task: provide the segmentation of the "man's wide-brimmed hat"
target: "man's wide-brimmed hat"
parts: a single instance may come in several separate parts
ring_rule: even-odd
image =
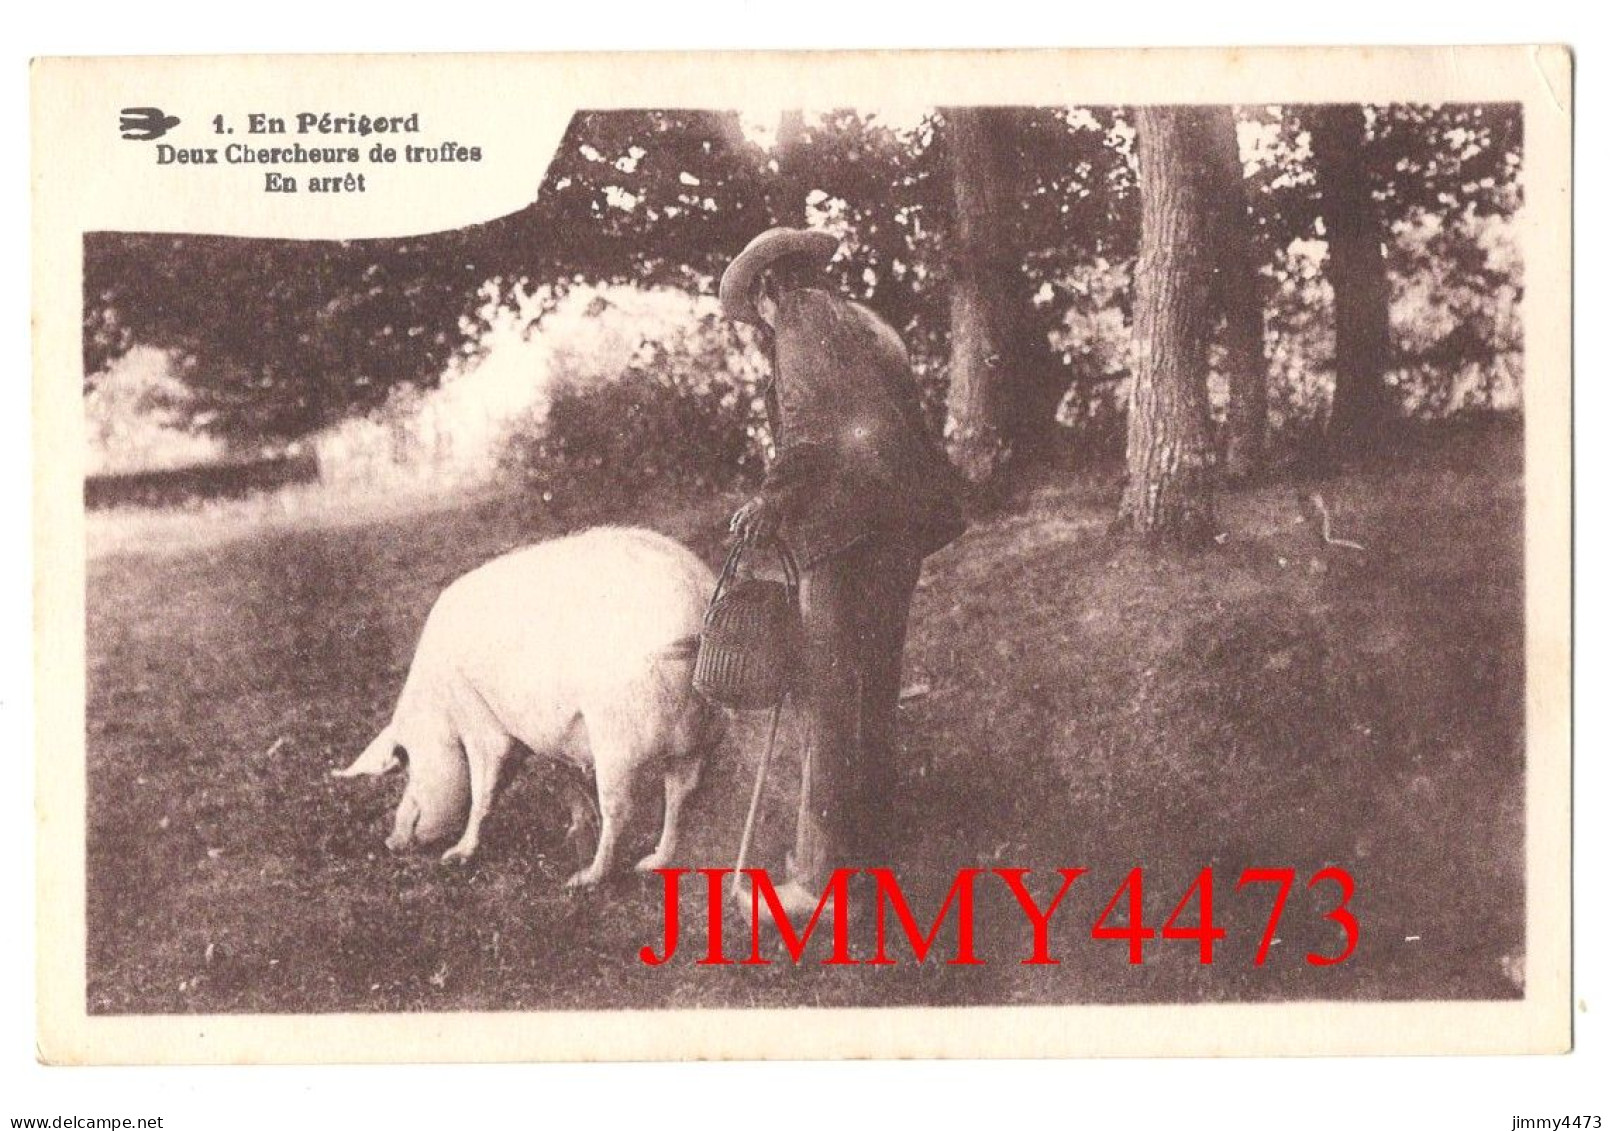
[[[719,287],[719,298],[725,315],[731,319],[757,324],[761,320],[755,305],[756,284],[762,273],[779,260],[798,255],[821,267],[827,265],[839,247],[839,240],[826,231],[778,227],[767,230],[753,239],[724,271]]]

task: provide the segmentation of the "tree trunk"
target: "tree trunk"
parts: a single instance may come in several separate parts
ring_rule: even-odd
[[[1267,362],[1264,351],[1264,314],[1257,288],[1257,275],[1252,254],[1253,234],[1246,203],[1234,114],[1230,106],[1215,109],[1211,132],[1216,195],[1215,282],[1225,326],[1224,337],[1229,395],[1226,425],[1225,472],[1230,479],[1244,479],[1258,471],[1263,462],[1267,427]]]
[[[1329,247],[1327,272],[1335,297],[1336,384],[1328,428],[1328,447],[1335,449],[1369,447],[1381,441],[1397,415],[1385,378],[1391,356],[1388,310],[1389,292],[1377,206],[1371,194],[1365,159],[1365,127],[1363,109],[1355,105],[1318,106],[1308,114],[1320,200],[1320,213]]]
[[[805,154],[803,112],[799,109],[782,111],[772,150],[772,169],[764,190],[765,200],[772,223],[777,226],[800,227],[806,222],[806,197],[809,191],[804,165]]]
[[[1135,286],[1135,337],[1137,355],[1129,405],[1127,448],[1128,480],[1119,516],[1140,534],[1180,544],[1199,544],[1214,534],[1213,466],[1208,436],[1207,345],[1211,323],[1211,253],[1214,108],[1146,106],[1138,114],[1138,131],[1142,230]]]
[[[1015,424],[1013,398],[1023,351],[1015,308],[1024,286],[1005,213],[1010,205],[1009,180],[1000,151],[1003,138],[1011,134],[1013,119],[1003,110],[958,107],[945,111],[954,198],[954,220],[950,302],[951,351],[948,445],[953,462],[972,485],[983,486],[997,477],[1013,454]]]

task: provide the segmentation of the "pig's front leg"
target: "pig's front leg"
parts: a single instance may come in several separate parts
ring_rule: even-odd
[[[648,872],[669,866],[676,853],[683,806],[698,784],[701,768],[699,758],[682,758],[671,763],[665,771],[664,780],[665,807],[662,833],[658,844],[653,853],[639,862],[635,867],[638,872]]]
[[[506,734],[497,738],[485,737],[468,739],[465,744],[470,780],[471,803],[469,817],[465,831],[459,842],[443,854],[442,863],[466,865],[478,850],[481,825],[487,816],[505,763],[513,747],[513,742]]]

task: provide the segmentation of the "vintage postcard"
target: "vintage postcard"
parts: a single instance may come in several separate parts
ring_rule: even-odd
[[[40,1057],[61,1064],[1565,1052],[1570,1046],[1570,57],[1559,47],[1062,52],[41,59],[33,67]]]

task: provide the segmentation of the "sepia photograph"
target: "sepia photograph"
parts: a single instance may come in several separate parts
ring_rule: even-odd
[[[1022,100],[847,96],[572,109],[519,209],[454,227],[347,238],[118,225],[79,233],[79,371],[36,374],[78,402],[83,452],[40,451],[82,485],[82,950],[77,999],[42,1001],[85,1022],[535,1015],[562,1057],[840,1055],[790,1038],[791,1018],[848,1018],[843,1055],[960,1055],[944,1041],[891,1040],[876,1017],[942,1009],[1007,1032],[1025,1008],[1057,1051],[1066,1007],[1167,1007],[1170,1019],[1230,1005],[1305,1011],[1292,1051],[1392,1051],[1367,1007],[1527,1009],[1512,1038],[1531,1051],[1567,1048],[1565,844],[1538,831],[1566,802],[1566,343],[1538,340],[1537,294],[1566,295],[1566,254],[1530,209],[1565,214],[1563,124],[1538,151],[1537,95],[1499,82],[1492,97],[1272,97]],[[122,106],[120,145],[160,167],[221,164],[267,194],[375,194],[388,176],[468,176],[515,140],[448,136],[397,105],[202,115],[204,107]],[[565,1046],[566,1018],[766,1017],[777,1042]],[[112,1060],[262,1055],[120,1045]],[[1399,1030],[1452,1044],[1448,1016]],[[460,1057],[426,1042],[396,1058]],[[1510,1051],[1498,1025],[1473,1046]]]

